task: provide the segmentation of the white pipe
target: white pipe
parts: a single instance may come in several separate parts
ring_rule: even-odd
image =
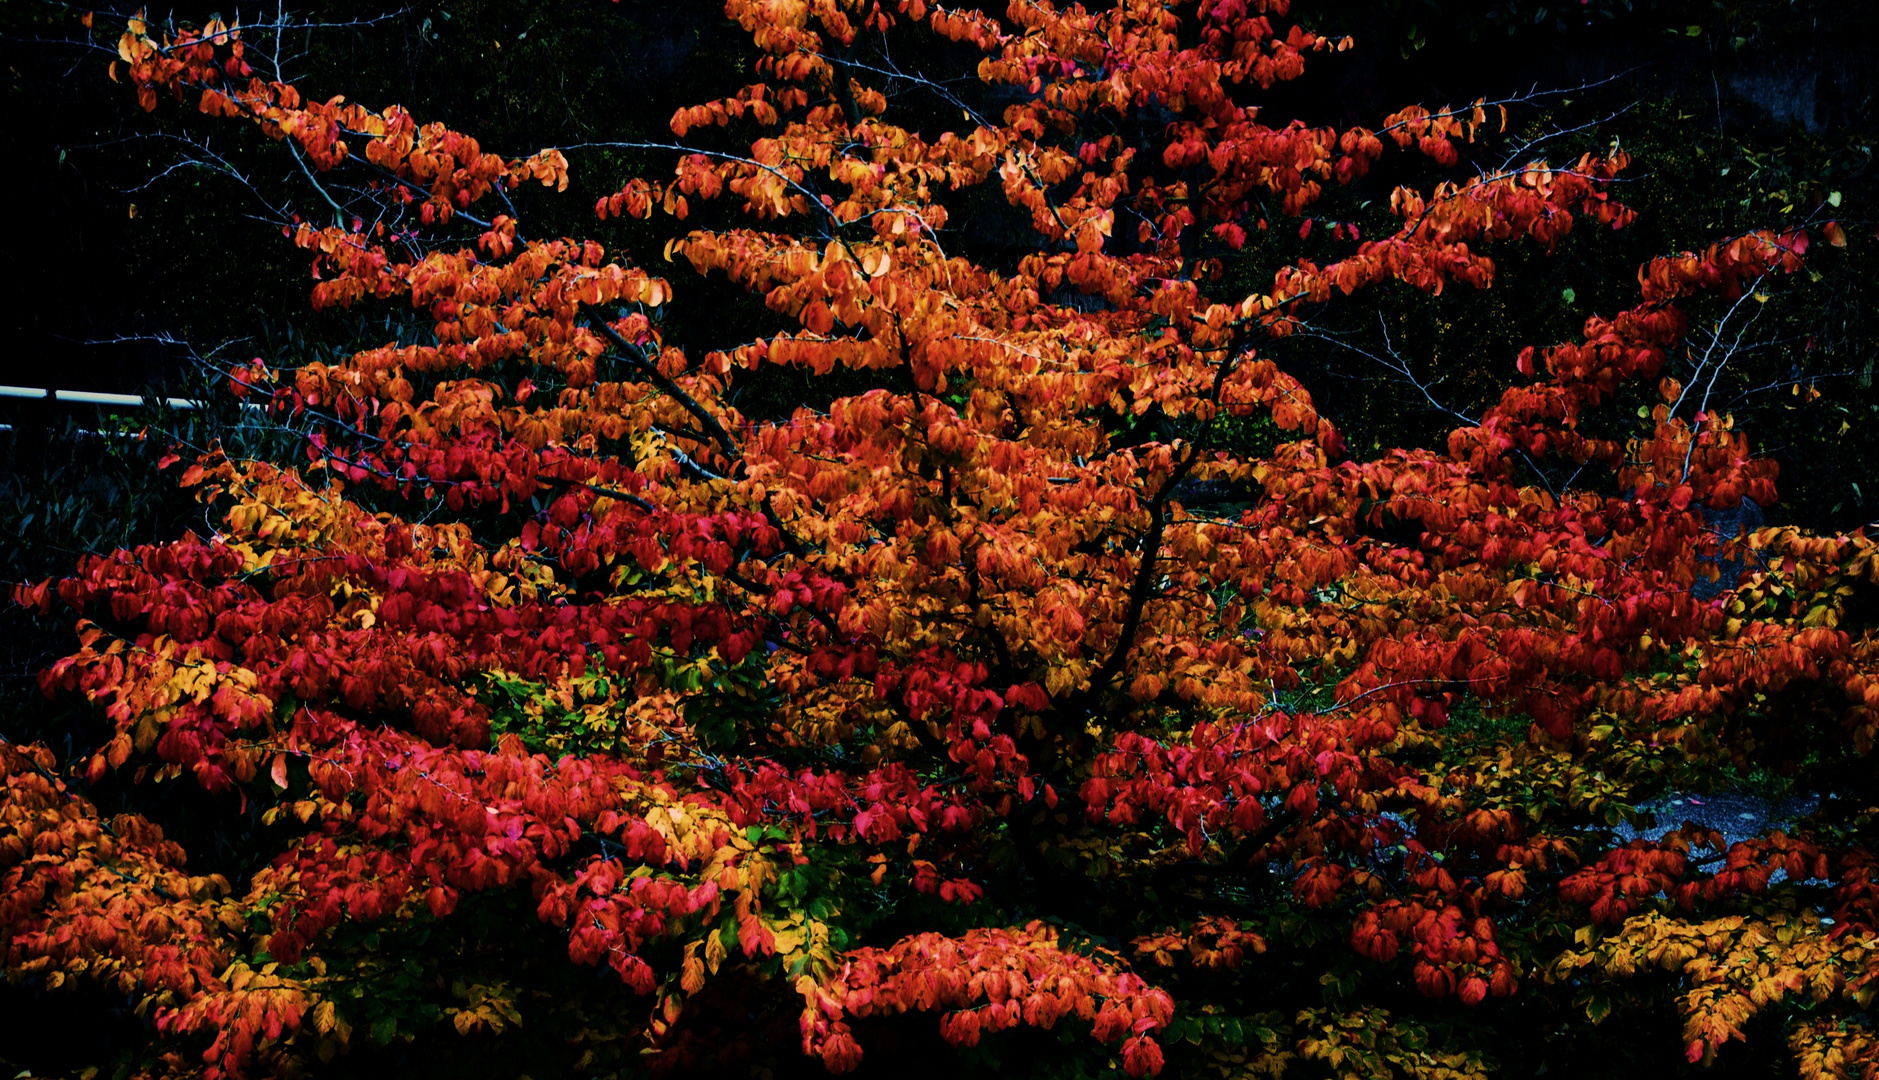
[[[147,399],[142,396],[108,393],[50,389],[0,385],[0,398],[47,400],[77,404],[84,404],[138,407],[155,403],[157,399]],[[171,397],[163,400],[171,409],[192,410],[203,407],[203,403],[195,400]]]

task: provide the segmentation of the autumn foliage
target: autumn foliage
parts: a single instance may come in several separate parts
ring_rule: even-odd
[[[879,1067],[931,1043],[1026,1054],[1024,1070],[1149,1075],[1461,1077],[1530,1071],[1609,1021],[1693,1064],[1730,1060],[1732,1041],[1783,1042],[1803,1077],[1872,1077],[1879,1064],[1868,1008],[1879,982],[1871,754],[1879,725],[1878,550],[1867,536],[1716,531],[1705,513],[1775,500],[1775,468],[1677,372],[1694,303],[1734,303],[1803,266],[1820,230],[1757,231],[1640,267],[1637,306],[1587,319],[1579,339],[1509,355],[1499,403],[1436,446],[1360,454],[1263,347],[1374,286],[1491,288],[1497,246],[1552,248],[1572,229],[1625,228],[1622,149],[1471,172],[1463,156],[1507,125],[1504,107],[1411,108],[1351,130],[1268,121],[1260,95],[1345,46],[1293,24],[1285,0],[942,7],[917,0],[727,0],[724,13],[748,31],[755,82],[671,118],[670,173],[619,178],[588,240],[534,235],[508,195],[525,183],[565,190],[578,150],[507,159],[401,108],[313,98],[254,71],[240,27],[127,25],[110,71],[144,108],[275,139],[345,204],[283,229],[313,265],[315,309],[402,306],[434,324],[429,340],[286,369],[265,356],[227,372],[229,389],[304,436],[304,461],[260,461],[189,449],[174,465],[213,513],[213,534],[86,557],[65,580],[18,585],[18,603],[73,612],[79,645],[41,683],[96,709],[65,759],[46,746],[0,745],[0,930],[8,978],[39,993],[93,983],[133,1003],[150,1037],[118,1075],[252,1077],[345,1072],[396,1045],[488,1047],[545,1032],[534,1075]],[[1788,770],[1824,796],[1795,828],[1733,841],[1693,823],[1646,840],[1616,831],[1637,805],[1712,767],[1753,761]],[[198,876],[158,823],[177,785],[195,790],[261,853],[251,873]],[[662,314],[699,274],[729,283],[773,328],[744,342],[673,341]],[[1398,156],[1445,169],[1451,180],[1382,193],[1396,225],[1370,236],[1315,209]],[[1223,270],[1255,231],[1333,229],[1338,258],[1290,260],[1252,295],[1228,293]],[[960,253],[948,222],[983,191],[1031,229],[1027,253],[998,265]],[[961,61],[975,91],[902,121],[923,87],[874,63],[884,44]],[[741,413],[738,392],[782,368],[843,388],[775,417]],[[397,984],[384,949],[404,949],[440,974]],[[656,226],[664,239],[642,252],[602,241]],[[1242,432],[1269,422],[1280,434],[1270,453],[1249,451]]]

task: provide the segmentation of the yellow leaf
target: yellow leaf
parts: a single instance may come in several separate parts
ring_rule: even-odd
[[[694,942],[686,947],[680,987],[688,994],[696,994],[705,984],[705,965],[698,955],[699,942]]]
[[[800,927],[794,927],[781,924],[771,924],[774,932],[776,949],[779,954],[786,954],[798,951],[806,939],[806,935]]]

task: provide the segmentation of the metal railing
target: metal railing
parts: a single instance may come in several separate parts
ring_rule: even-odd
[[[176,397],[158,398],[127,394],[0,385],[0,399],[47,401],[62,404],[112,406],[131,408],[139,408],[161,404],[176,410],[190,411],[206,408],[208,403],[197,400]],[[264,406],[253,402],[241,402],[242,410],[262,410]],[[81,435],[111,437],[119,433],[107,432],[81,431]],[[13,425],[0,423],[0,435],[14,431]]]
[[[205,407],[205,403],[190,399],[172,397],[163,399],[151,398],[135,395],[0,385],[0,398],[39,400],[75,404],[139,407],[161,403],[178,410],[192,410]]]

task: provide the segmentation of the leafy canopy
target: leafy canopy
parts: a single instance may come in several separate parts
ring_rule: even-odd
[[[38,994],[85,983],[131,999],[155,1034],[114,1064],[120,1076],[280,1076],[424,1060],[537,1075],[877,1067],[944,1039],[967,1067],[1065,1074],[1468,1077],[1584,1060],[1714,1062],[1734,1039],[1783,1040],[1806,1077],[1873,1075],[1874,888],[1869,832],[1879,659],[1866,604],[1879,572],[1869,538],[1712,529],[1713,514],[1774,499],[1775,470],[1707,399],[1682,304],[1742,308],[1842,227],[1752,232],[1642,266],[1636,307],[1587,319],[1580,340],[1521,351],[1498,402],[1437,445],[1356,456],[1308,392],[1259,350],[1378,286],[1490,288],[1496,250],[1634,219],[1614,195],[1623,150],[1465,170],[1507,125],[1505,105],[1408,109],[1348,131],[1265,118],[1263,95],[1345,46],[1290,23],[1285,0],[935,7],[920,0],[727,0],[724,13],[749,33],[755,81],[671,118],[672,142],[613,147],[671,162],[599,200],[594,240],[536,235],[525,225],[524,185],[564,191],[578,147],[510,159],[398,107],[313,99],[269,71],[268,27],[127,24],[108,74],[185,130],[257,132],[302,166],[316,198],[281,230],[313,263],[315,308],[407,307],[435,325],[426,338],[287,369],[263,357],[226,372],[229,390],[302,439],[304,463],[192,451],[180,477],[212,510],[215,532],[85,558],[70,578],[17,587],[20,603],[77,612],[80,646],[41,680],[97,707],[66,761],[45,746],[0,745],[0,919],[9,978]],[[1696,824],[1636,839],[1637,804],[1720,765],[1778,766],[1824,797],[1801,828],[1735,839]],[[210,808],[252,865],[197,875],[158,823],[183,797]],[[1250,236],[1329,228],[1338,257],[1288,260],[1250,296],[1222,291]],[[670,313],[699,288],[727,304],[717,340],[678,340]],[[1340,189],[1374,190],[1392,225],[1367,231],[1322,209]],[[1379,182],[1409,162],[1450,176],[1428,187]],[[967,77],[930,78],[894,63],[916,53]],[[777,406],[783,373],[822,389]]]

